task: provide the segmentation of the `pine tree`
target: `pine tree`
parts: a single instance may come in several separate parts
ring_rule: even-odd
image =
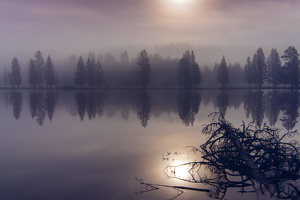
[[[284,59],[285,63],[284,66],[287,70],[287,73],[289,81],[288,81],[291,85],[292,88],[300,86],[299,85],[299,55],[295,47],[290,46],[284,51],[284,55],[282,56],[280,56]]]
[[[274,50],[272,47],[272,49],[269,56],[267,60],[267,79],[269,84],[273,84],[273,85],[275,88],[277,84],[279,84],[280,77],[281,63],[279,55],[276,48]]]
[[[125,51],[125,52],[121,54],[120,62],[122,66],[123,65],[125,67],[129,66],[129,59],[127,51]]]
[[[18,89],[19,87],[22,83],[22,77],[20,69],[20,66],[17,58],[15,57],[14,57],[11,64],[11,82],[13,87],[17,86]]]
[[[256,55],[256,59],[252,59],[254,60],[252,61],[255,65],[256,69],[256,80],[259,87],[260,88],[263,83],[264,85],[264,79],[265,81],[267,77],[267,73],[266,62],[264,54],[262,49],[261,47],[257,50]]]
[[[81,89],[82,88],[86,81],[86,72],[84,63],[82,58],[80,55],[80,57],[77,64],[75,75],[75,84],[80,85]]]
[[[195,61],[195,56],[193,51],[192,50],[191,57],[191,87],[193,88],[197,88],[201,81],[201,72],[199,66]]]
[[[201,80],[201,72],[198,64],[196,63],[195,58],[194,52],[190,53],[189,51],[186,51],[183,55],[181,59],[179,61],[177,71],[177,81],[179,82],[180,86],[186,89],[189,88],[195,88],[200,84]]]
[[[99,59],[98,60],[96,64],[95,75],[95,83],[98,87],[99,88],[100,86],[104,81],[103,75],[103,71],[101,63]]]
[[[186,88],[190,88],[191,86],[191,57],[189,51],[186,51],[183,55],[181,59],[179,61],[177,71],[177,81],[179,82],[180,86],[181,87]]]
[[[38,84],[42,89],[43,78],[45,67],[45,63],[41,52],[39,51],[37,51],[35,55],[35,65],[37,70]]]
[[[244,67],[244,78],[245,82],[249,84],[249,86],[253,83],[252,70],[252,65],[250,57],[248,57],[246,63]]]
[[[252,83],[257,85],[258,83],[257,67],[257,54],[256,52],[253,56],[251,68],[251,71]]]
[[[220,63],[217,76],[217,80],[222,86],[223,89],[225,86],[229,81],[229,75],[226,61],[224,55],[221,61],[221,65]]]
[[[96,65],[94,61],[95,60],[90,60],[90,58],[88,58],[86,65],[86,81],[87,85],[91,88],[93,87],[94,89],[95,79],[95,65]]]
[[[8,74],[5,66],[3,74],[3,82],[5,87],[7,87],[9,83]]]
[[[30,59],[28,69],[29,67],[28,77],[29,77],[28,81],[29,79],[29,84],[33,87],[35,88],[38,83],[38,78],[37,71],[34,60],[32,59]]]
[[[138,67],[137,67],[136,71],[136,75],[137,83],[141,85],[144,90],[146,86],[149,83],[151,79],[151,67],[148,55],[146,51],[147,50],[142,50],[142,52],[138,55],[137,62]]]
[[[50,56],[48,56],[45,67],[45,74],[44,74],[47,86],[50,86],[50,89],[55,83],[55,71],[53,66],[52,61]]]

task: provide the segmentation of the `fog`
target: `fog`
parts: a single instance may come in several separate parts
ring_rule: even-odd
[[[188,0],[184,1],[168,0],[113,0],[109,1],[101,0],[89,0],[85,1],[75,0],[58,0],[48,1],[26,0],[2,0],[0,10],[0,36],[1,40],[0,57],[0,73],[2,74],[4,68],[10,68],[10,63],[15,55],[20,63],[25,84],[25,73],[28,67],[28,63],[37,50],[41,50],[45,59],[49,54],[55,63],[63,63],[72,55],[87,55],[89,51],[94,53],[96,57],[110,53],[118,60],[121,53],[127,51],[131,60],[136,59],[137,55],[141,50],[146,49],[149,54],[159,54],[163,57],[179,58],[187,50],[194,50],[197,61],[201,67],[207,65],[212,67],[215,62],[219,62],[224,54],[228,63],[238,62],[243,66],[248,56],[252,57],[258,47],[262,47],[267,57],[272,48],[277,48],[280,55],[289,46],[294,46],[299,50],[299,35],[300,29],[297,25],[300,19],[299,9],[300,1],[290,0],[283,1],[275,0],[256,0],[252,1],[240,0]]]

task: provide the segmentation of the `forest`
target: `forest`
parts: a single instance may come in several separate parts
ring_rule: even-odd
[[[85,56],[71,56],[63,62],[54,63],[49,54],[45,62],[41,51],[37,51],[33,58],[28,61],[27,73],[22,73],[17,56],[13,58],[10,69],[4,68],[2,82],[5,88],[66,88],[70,89],[101,88],[181,88],[189,89],[206,88],[224,88],[239,87],[237,88],[252,87],[258,88],[267,87],[283,87],[298,88],[299,84],[299,55],[295,47],[289,46],[280,57],[276,48],[273,48],[269,54],[265,54],[261,47],[251,56],[247,57],[242,65],[238,62],[232,63],[227,63],[225,56],[221,57],[219,62],[215,62],[214,66],[199,66],[194,51],[184,51],[182,57],[176,58],[164,57],[157,53],[153,54],[148,54],[145,48],[136,57],[136,59],[130,59],[127,51],[122,52],[118,60],[113,54],[107,53],[103,55],[96,56],[94,52],[90,52]]]

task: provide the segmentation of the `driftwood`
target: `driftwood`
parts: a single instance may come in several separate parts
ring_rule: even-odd
[[[209,186],[206,192],[212,198],[220,199],[224,197],[228,188],[239,187],[241,193],[256,192],[260,192],[263,194],[267,191],[273,196],[279,199],[300,199],[300,186],[297,181],[300,177],[300,150],[299,143],[294,140],[286,142],[287,139],[292,137],[297,134],[297,131],[292,131],[281,135],[279,130],[270,128],[265,124],[262,128],[256,127],[251,123],[247,126],[243,123],[240,129],[235,127],[230,123],[224,119],[223,115],[219,113],[211,113],[212,122],[203,128],[202,133],[209,136],[208,140],[198,148],[194,147],[189,147],[195,152],[201,152],[203,161],[183,163],[177,166],[168,165],[164,171],[168,178],[175,178],[193,183],[201,183]],[[177,177],[176,170],[183,166],[187,167],[187,177]],[[184,189],[177,186],[168,186],[177,189]],[[169,152],[166,157],[176,155]],[[155,185],[162,186],[167,187],[164,185]],[[204,170],[207,173],[203,174]]]

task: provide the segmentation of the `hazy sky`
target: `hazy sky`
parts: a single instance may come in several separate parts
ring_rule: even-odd
[[[299,44],[300,28],[300,0],[295,0],[0,0],[0,35],[1,43],[0,58],[24,55],[33,55],[38,50],[48,53],[65,54],[79,53],[131,44],[161,44],[186,42],[193,44],[228,44],[232,45],[241,44],[283,44],[292,45]]]

